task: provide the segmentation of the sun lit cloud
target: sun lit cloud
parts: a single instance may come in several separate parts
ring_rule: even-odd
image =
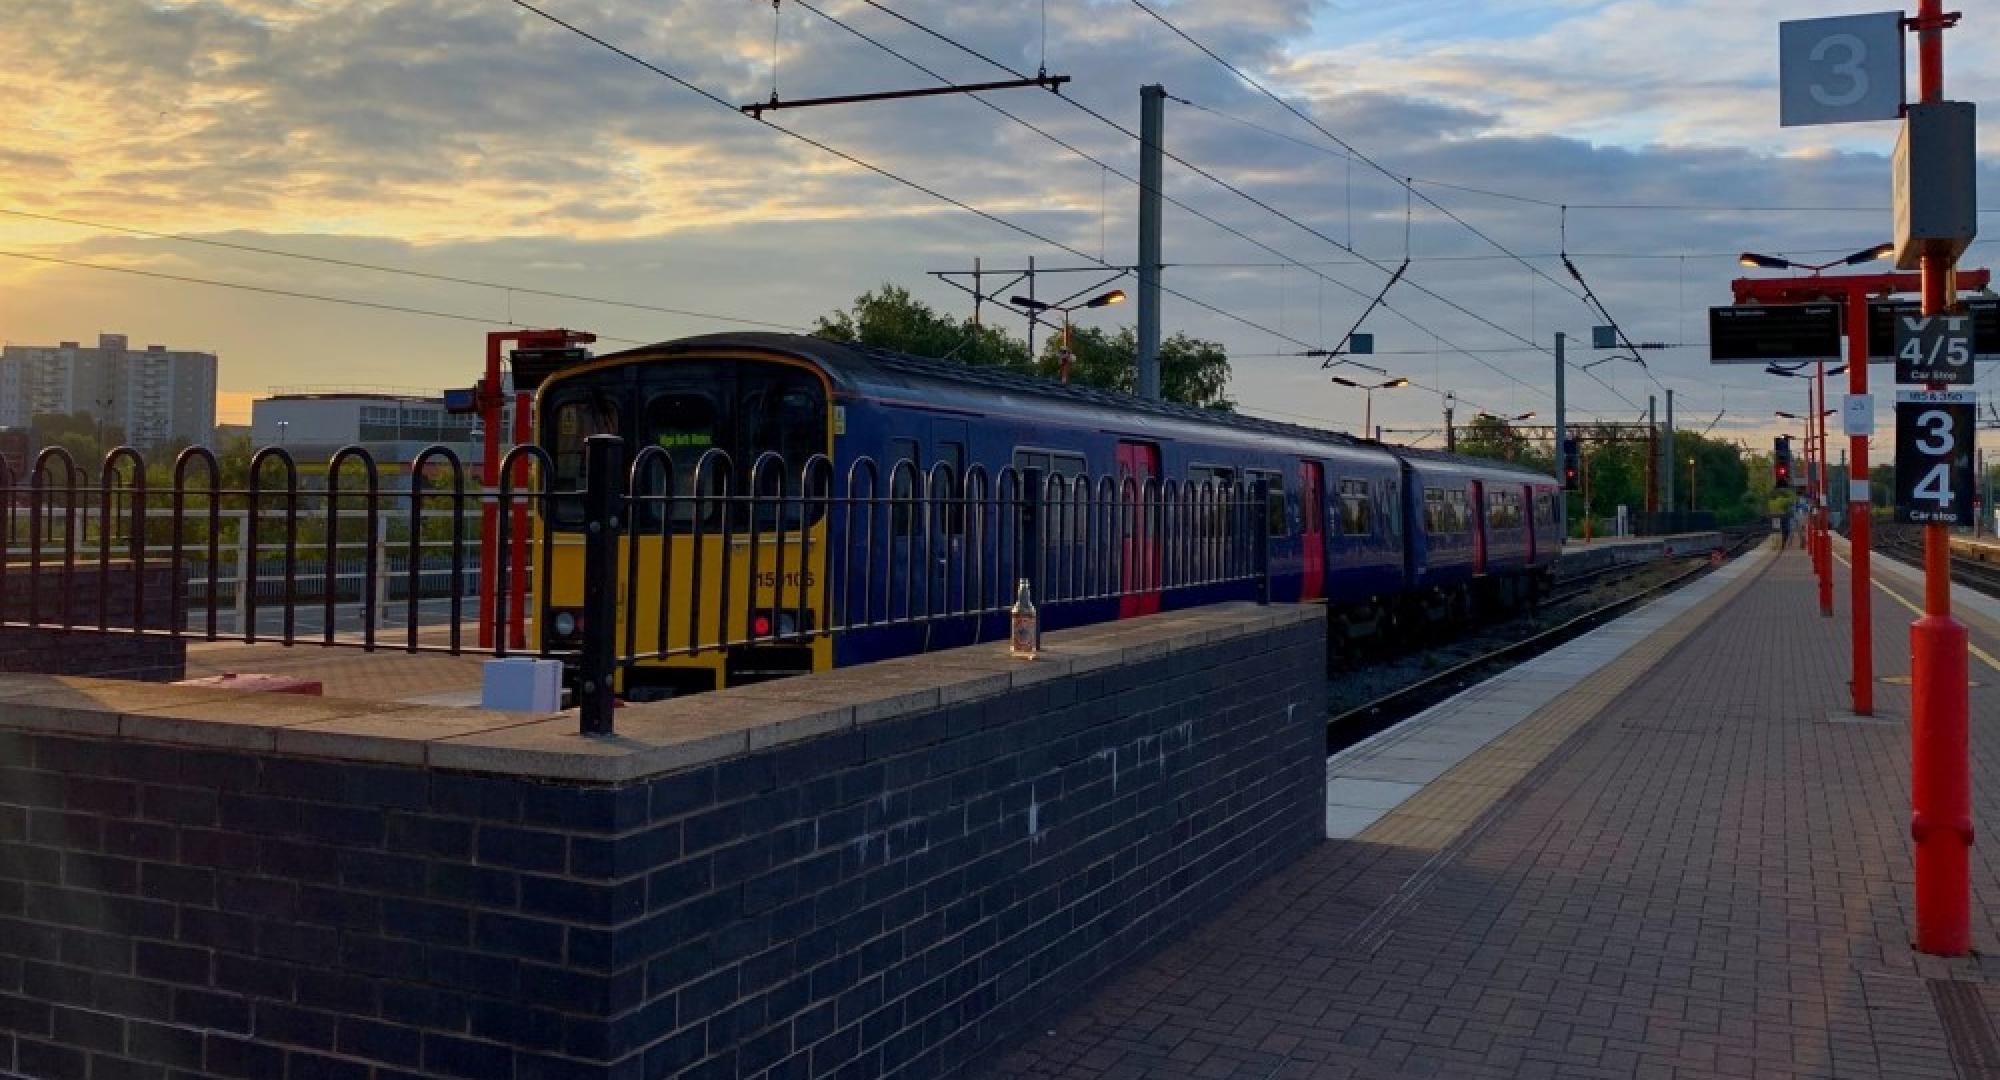
[[[0,50],[0,206],[466,278],[801,324],[888,279],[956,312],[966,305],[927,272],[950,267],[1078,263],[1078,258],[771,131],[495,0],[13,0]],[[1748,6],[1723,0],[1470,0],[1464,5],[1181,0],[1158,9],[1400,174],[1574,203],[1773,201],[1843,205],[1885,202],[1886,127],[1779,132],[1772,114],[1776,21],[1820,13],[1810,0]],[[1294,217],[1289,225],[1176,166],[1167,181],[1173,196],[1327,275],[1292,268],[1200,266],[1283,260],[1177,207],[1168,212],[1169,284],[1279,332],[1268,335],[1181,301],[1168,303],[1171,327],[1226,341],[1236,352],[1239,397],[1332,414],[1350,405],[1287,353],[1343,332],[1385,278],[1342,247],[1394,264],[1405,250],[1405,195],[1370,169],[1177,105],[1168,117],[1169,146]],[[103,330],[219,351],[228,392],[346,379],[456,384],[475,361],[481,325],[0,258],[0,336],[16,341],[78,339]],[[775,121],[1087,254],[1121,264],[1133,258],[1134,189],[1109,170],[1137,171],[1133,141],[1037,90],[989,99],[1111,166],[1101,169],[967,98],[771,114]],[[1887,226],[1872,216],[1575,214],[1433,187],[1426,190],[1513,252],[1709,253],[1693,260],[1580,259],[1594,286],[1635,334],[1696,336],[1704,306],[1726,296],[1730,250],[1866,246]],[[1064,93],[1132,127],[1143,82],[1317,143],[1325,141],[1122,0],[1051,0],[1045,35],[1038,5],[906,0],[892,6],[1016,68],[1074,74]],[[784,5],[774,74],[769,5],[687,0],[548,0],[550,7],[734,103],[804,95],[927,85],[930,78],[798,7]],[[581,326],[636,341],[718,328],[714,322],[0,217],[0,249],[491,320]],[[1401,286],[1369,324],[1382,348],[1510,347],[1590,325],[1556,261],[1533,259],[1548,282],[1421,204],[1408,217],[1416,279],[1484,317],[1477,320]],[[1488,366],[1440,348],[1409,360],[1410,373],[1516,411],[1547,407],[1545,357],[1493,355]],[[954,80],[1001,78],[1001,72],[848,0],[826,8]],[[1954,92],[1991,93],[1993,46],[1955,35]],[[1659,362],[1698,397],[1709,374],[1693,353]],[[1433,416],[1438,402],[1400,396],[1378,404],[1391,421]],[[1581,409],[1626,411],[1627,402],[1589,381],[1573,388]],[[1603,370],[1631,400],[1657,389],[1640,372]]]

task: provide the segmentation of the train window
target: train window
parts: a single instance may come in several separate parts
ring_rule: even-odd
[[[1548,492],[1540,492],[1535,496],[1535,514],[1537,523],[1544,526],[1555,525],[1554,499]]]
[[[1370,496],[1369,483],[1365,480],[1343,479],[1339,485],[1342,504],[1342,532],[1347,535],[1360,537],[1370,535],[1373,529],[1373,504]],[[1430,504],[1427,496],[1427,511]]]
[[[826,453],[826,416],[819,388],[788,372],[774,373],[767,381],[747,371],[741,375],[742,389],[739,406],[745,454],[738,467],[747,468],[761,453],[776,452],[783,458],[790,477],[797,478],[812,455]]]
[[[1288,517],[1283,484],[1283,477],[1281,473],[1263,470],[1245,470],[1246,482],[1261,478],[1266,482],[1266,506],[1268,534],[1272,537],[1281,538],[1289,535]]]
[[[1381,511],[1380,516],[1386,525],[1385,532],[1391,541],[1400,541],[1402,534],[1402,508],[1399,481],[1392,479],[1385,482],[1378,505]]]
[[[930,473],[933,480],[932,498],[941,504],[939,517],[947,534],[955,536],[964,534],[965,513],[963,480],[966,452],[963,444],[956,442],[939,442],[937,457]],[[942,464],[946,468],[938,469],[937,464]]]
[[[1233,468],[1213,466],[1196,465],[1189,468],[1188,476],[1189,484],[1198,493],[1203,484],[1211,485],[1214,493],[1218,494],[1225,488],[1236,483],[1236,472]]]
[[[694,479],[697,465],[706,452],[717,447],[720,409],[712,395],[697,391],[679,391],[656,394],[648,401],[640,420],[643,441],[664,449],[673,462],[672,499],[673,523],[676,531],[690,531],[694,517]],[[644,502],[635,515],[636,527],[644,531],[659,530],[663,503]],[[716,496],[723,494],[725,466],[718,460],[703,473],[705,495]],[[642,479],[644,496],[660,496],[667,493],[661,468],[648,468]],[[720,527],[721,503],[710,503],[703,516],[705,529]]]
[[[885,466],[890,472],[889,493],[891,500],[892,536],[905,537],[910,535],[919,484],[918,478],[922,467],[917,441],[909,439],[891,439]]]
[[[1028,450],[1016,450],[1013,457],[1013,465],[1018,472],[1033,468],[1042,469],[1044,476],[1057,475],[1073,478],[1086,475],[1086,459],[1080,455]]]
[[[1446,504],[1446,494],[1443,489],[1427,487],[1424,492],[1424,526],[1426,533],[1434,535],[1451,531],[1448,527],[1448,512]]]
[[[564,391],[553,408],[553,427],[552,456],[554,469],[550,490],[560,493],[552,499],[551,512],[554,522],[561,525],[580,525],[583,519],[582,492],[584,484],[585,441],[593,435],[619,435],[623,434],[619,407],[615,398],[601,390],[580,387]]]

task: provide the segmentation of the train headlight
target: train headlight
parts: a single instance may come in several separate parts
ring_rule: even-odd
[[[552,621],[553,630],[557,636],[567,638],[575,634],[577,627],[577,619],[574,613],[567,611],[562,611],[555,614]]]

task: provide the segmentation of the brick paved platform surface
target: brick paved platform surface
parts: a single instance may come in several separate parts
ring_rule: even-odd
[[[1846,579],[1837,580],[1838,618],[1818,617],[1807,560],[1795,548],[1760,567],[1660,632],[1672,642],[1615,696],[1580,687],[1455,769],[1516,774],[1443,842],[1400,809],[1354,839],[1330,841],[1178,945],[1116,980],[979,1076],[1144,1077],[2000,1077],[2000,962],[1919,957],[1907,945],[1912,916],[1908,799],[1907,609],[1877,593],[1878,718],[1859,720],[1846,712]],[[1975,817],[2000,822],[2000,669],[1973,659]],[[2000,949],[2000,876],[1989,840],[1974,853],[1975,948]],[[1992,626],[1975,621],[1974,642],[2000,656]],[[1918,593],[1901,580],[1877,579],[1912,601]]]
[[[457,656],[437,653],[407,653],[394,648],[405,640],[399,631],[382,635],[386,646],[373,652],[352,648],[304,644],[290,647],[266,643],[199,642],[189,645],[186,669],[188,679],[233,673],[286,675],[322,681],[325,696],[367,701],[442,704],[474,704],[478,702],[484,656],[475,652],[476,627],[468,625],[462,633],[469,654]],[[447,641],[443,631],[426,631],[426,640]]]

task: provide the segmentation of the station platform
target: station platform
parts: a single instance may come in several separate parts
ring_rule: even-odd
[[[1138,1077],[1975,1077],[2000,1075],[2000,960],[1922,957],[1909,946],[1913,915],[1908,776],[1908,610],[1878,593],[1876,717],[1848,712],[1846,581],[1839,573],[1837,618],[1820,617],[1808,558],[1771,543],[1682,590],[1427,713],[1330,762],[1329,840],[1178,943],[1106,983],[981,1076]],[[2000,626],[1970,610],[1972,676],[1975,819],[2000,818]],[[1975,950],[2000,950],[2000,867],[1987,840],[1973,850]],[[1919,589],[1886,564],[1876,585],[1906,602],[1920,601]]]
[[[2000,540],[1990,536],[1982,537],[1955,537],[1951,541],[1950,545],[1954,554],[1978,562],[1990,565],[2000,566]]]
[[[1595,538],[1587,542],[1574,538],[1565,542],[1558,556],[1558,569],[1566,573],[1582,572],[1604,567],[1673,556],[1705,553],[1723,544],[1722,534],[1714,531],[1659,536]]]

